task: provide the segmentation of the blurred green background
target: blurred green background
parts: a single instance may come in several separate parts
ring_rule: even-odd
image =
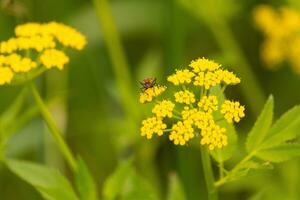
[[[99,10],[94,6],[97,1],[79,0],[0,0],[0,40],[5,40],[12,36],[17,24],[33,21],[39,22],[58,21],[75,27],[87,36],[88,46],[81,52],[69,52],[72,60],[63,73],[54,70],[37,79],[41,90],[73,151],[86,161],[97,183],[100,195],[106,179],[122,161],[134,157],[132,167],[151,186],[153,191],[162,199],[168,199],[168,187],[177,173],[187,199],[192,200],[206,199],[206,192],[201,165],[199,149],[188,146],[178,147],[161,138],[149,141],[139,136],[139,126],[143,117],[147,116],[148,109],[138,104],[139,88],[139,80],[148,77],[157,77],[159,84],[165,84],[166,76],[171,73],[174,69],[187,66],[192,59],[203,56],[217,61],[225,67],[235,71],[242,79],[242,86],[230,88],[227,92],[227,96],[240,100],[247,108],[247,117],[237,126],[240,144],[244,139],[269,94],[273,94],[275,98],[275,112],[277,117],[300,101],[300,78],[288,66],[282,66],[279,70],[270,71],[263,67],[259,54],[259,50],[263,37],[253,24],[252,11],[256,6],[264,3],[275,6],[288,5],[296,9],[300,7],[297,1],[279,1],[197,0],[114,0],[108,1],[114,21],[110,21],[105,9]],[[220,189],[220,199],[274,199],[287,200],[300,199],[300,164],[299,159],[277,165],[271,170],[262,170],[254,172],[239,181],[233,182]],[[36,113],[12,137],[7,147],[7,156],[30,160],[59,168],[67,173],[61,157],[40,116]],[[0,200],[41,199],[40,195],[31,187],[0,165]],[[0,91],[0,113],[5,111],[21,90],[21,86],[1,86]],[[26,105],[29,109],[34,105],[30,96]],[[114,29],[110,27],[116,25],[118,35],[114,35]],[[241,145],[236,160],[244,150]],[[118,36],[120,37],[122,46],[118,46]],[[226,164],[231,166],[235,159]]]

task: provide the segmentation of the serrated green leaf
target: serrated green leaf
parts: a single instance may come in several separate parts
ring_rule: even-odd
[[[82,159],[78,159],[77,164],[77,168],[75,174],[76,181],[76,185],[80,195],[80,199],[83,200],[97,200],[98,198],[97,192],[97,188],[93,178],[85,163]]]
[[[226,129],[226,133],[228,137],[228,145],[225,147],[224,148],[211,151],[210,152],[210,153],[217,162],[223,162],[227,160],[232,157],[237,148],[237,135],[235,129],[233,125],[228,123],[224,120],[217,122],[217,124]],[[220,105],[224,102],[225,98],[224,95],[221,90],[220,87],[215,87],[210,90],[210,93],[217,96],[219,101],[219,105]],[[215,119],[218,119],[223,117],[220,112],[218,112],[214,114]]]
[[[269,129],[272,124],[273,117],[274,101],[272,96],[270,96],[267,101],[260,115],[256,121],[253,127],[249,133],[247,139],[246,144],[246,148],[249,153],[256,149],[263,141],[267,135]]]
[[[177,175],[175,174],[171,174],[169,178],[169,186],[168,191],[167,200],[186,200],[186,198],[183,187]]]
[[[288,140],[294,139],[300,132],[300,106],[297,106],[288,111],[279,118],[271,128],[268,133],[268,135],[265,141],[261,146],[261,149],[265,149],[276,146],[283,143]]]
[[[31,162],[14,160],[10,159],[5,161],[8,168],[14,173],[38,190],[43,197],[48,200],[79,200],[72,188],[71,185],[65,177],[59,173],[59,171],[37,164]]]
[[[256,156],[264,160],[274,162],[281,162],[286,161],[294,157],[299,156],[300,156],[300,144],[283,144],[267,149],[257,152]]]

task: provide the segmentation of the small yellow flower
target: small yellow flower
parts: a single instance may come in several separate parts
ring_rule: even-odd
[[[11,69],[7,67],[0,66],[0,85],[9,84],[13,78],[14,75]]]
[[[216,74],[222,81],[223,82],[227,85],[235,85],[240,83],[241,82],[240,78],[237,77],[234,73],[227,70],[218,70],[215,72]]]
[[[197,73],[201,72],[210,71],[214,71],[220,67],[220,64],[217,63],[213,61],[203,58],[199,58],[191,62],[189,66],[193,69],[193,72]]]
[[[163,121],[159,118],[156,117],[153,117],[143,120],[141,130],[141,134],[142,136],[146,136],[147,139],[151,139],[154,133],[155,135],[155,133],[159,136],[163,135],[163,134],[164,129],[166,129],[167,125],[163,123]]]
[[[210,150],[214,150],[216,148],[221,148],[227,145],[228,142],[227,135],[225,135],[226,130],[215,124],[211,124],[211,125],[203,129],[202,128],[201,134],[202,138],[200,143],[203,145],[208,145],[208,147]]]
[[[22,72],[27,72],[31,70],[32,69],[36,68],[37,64],[29,58],[23,58],[19,55],[14,53],[7,56],[3,56],[3,63],[10,67],[11,67],[12,70],[17,73]]]
[[[55,67],[56,67],[61,70],[65,67],[63,66],[69,62],[69,57],[62,51],[54,49],[50,49],[45,51],[44,51],[42,55],[40,56],[40,60],[43,65],[48,69]]]
[[[195,97],[194,93],[191,92],[187,90],[183,90],[185,91],[180,91],[175,93],[174,95],[175,99],[176,102],[180,103],[184,103],[189,105],[190,104],[194,103],[196,100],[195,101]]]
[[[245,110],[244,106],[241,106],[240,103],[236,101],[237,102],[227,100],[222,104],[221,108],[221,112],[224,116],[225,119],[230,123],[234,122],[233,121],[238,122],[241,121],[239,120],[245,116],[244,112]]]
[[[219,74],[215,72],[210,72],[210,71],[208,72],[201,72],[196,75],[194,83],[195,86],[204,86],[204,89],[208,90],[209,89],[221,83],[222,78]]]
[[[177,85],[187,83],[187,84],[191,83],[192,78],[194,75],[195,74],[191,72],[187,69],[183,69],[185,70],[176,70],[176,73],[172,75],[167,78],[168,81],[174,83],[172,84]]]
[[[150,102],[154,99],[153,98],[158,96],[166,90],[166,87],[162,86],[156,86],[149,88],[145,90],[145,91],[140,94],[140,100],[139,98],[140,103],[143,103]]]
[[[173,110],[175,106],[175,104],[168,100],[164,100],[162,101],[155,105],[155,106],[152,110],[152,111],[158,118],[162,117],[166,117],[166,116],[170,118],[173,116]]]
[[[209,96],[203,96],[200,100],[198,104],[199,107],[203,109],[203,111],[211,113],[212,112],[217,110],[218,101],[216,96],[215,95],[211,95]]]
[[[169,136],[169,139],[176,145],[184,145],[195,136],[194,134],[194,130],[191,123],[188,121],[179,121],[179,122],[173,125],[172,130]]]
[[[29,23],[20,25],[16,27],[15,32],[18,37],[28,37],[40,35],[40,36],[44,36],[46,35],[55,37],[63,46],[70,47],[81,51],[86,44],[86,40],[84,36],[79,32],[73,28],[64,24],[55,22],[51,22],[49,23],[42,24],[34,23]]]

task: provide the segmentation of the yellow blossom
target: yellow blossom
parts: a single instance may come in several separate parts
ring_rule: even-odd
[[[155,105],[155,106],[152,110],[153,113],[156,114],[157,117],[166,117],[166,116],[170,118],[173,116],[173,110],[175,106],[175,104],[168,100],[164,100],[162,101]]]
[[[64,24],[55,22],[51,22],[49,23],[40,24],[36,23],[29,23],[20,25],[16,27],[15,32],[17,36],[22,37],[29,37],[39,35],[47,35],[55,37],[63,46],[70,47],[81,51],[86,44],[86,40],[84,36],[79,32],[73,28]]]
[[[177,85],[186,83],[188,83],[186,84],[191,83],[192,78],[194,75],[195,74],[191,72],[187,69],[183,69],[185,70],[176,70],[176,73],[170,76],[169,76],[167,80],[170,82],[171,82],[175,85]]]
[[[218,101],[216,96],[215,95],[211,95],[209,96],[203,96],[200,100],[198,104],[199,107],[203,109],[203,111],[211,113],[212,112],[217,110]]]
[[[11,69],[7,67],[0,66],[0,85],[9,84],[13,78],[14,75]]]
[[[182,84],[187,84],[189,88],[198,89],[199,91],[194,93],[182,86],[183,90],[174,92],[175,102],[168,100],[164,100],[157,103],[151,111],[157,116],[143,121],[142,134],[148,138],[151,138],[154,133],[161,135],[164,133],[168,133],[169,139],[176,145],[186,145],[189,141],[195,137],[200,137],[199,141],[201,145],[206,145],[209,150],[219,149],[225,147],[228,143],[228,139],[226,133],[226,129],[218,125],[215,120],[215,112],[219,111],[223,114],[225,119],[230,123],[233,121],[238,122],[244,115],[244,107],[237,102],[233,102],[226,100],[220,109],[218,105],[219,103],[218,97],[214,95],[209,95],[209,89],[215,86],[234,85],[240,83],[240,79],[233,73],[224,69],[218,64],[205,58],[194,60],[190,65],[194,72],[187,70],[176,70],[176,73],[168,77],[168,81],[172,83],[176,86]],[[140,96],[140,103],[150,102],[167,88],[158,86],[146,89]],[[165,117],[171,118],[168,122],[172,124],[171,129],[166,129],[166,125],[161,121]],[[200,98],[198,102],[196,100],[196,94],[200,94]],[[176,111],[174,109],[176,105]]]
[[[179,121],[179,122],[173,125],[172,130],[169,136],[169,139],[176,145],[184,145],[195,136],[194,134],[194,130],[190,122],[188,121]]]
[[[201,130],[201,134],[202,138],[200,142],[202,146],[203,145],[208,145],[208,147],[210,150],[214,150],[216,148],[221,148],[227,145],[228,142],[227,135],[225,135],[226,130],[215,124],[211,124],[211,125]]]
[[[199,86],[205,86],[203,87],[207,90],[216,85],[220,84],[221,80],[222,77],[220,76],[215,72],[210,72],[211,71],[207,72],[202,72],[198,73],[195,77],[194,85]]]
[[[23,58],[19,55],[14,53],[7,56],[3,56],[3,63],[10,67],[11,67],[12,70],[17,73],[20,72],[27,72],[33,69],[37,66],[36,62],[33,61],[29,58]]]
[[[140,103],[143,103],[150,102],[154,99],[153,98],[158,96],[167,89],[165,88],[167,87],[161,86],[156,86],[149,88],[144,91],[140,94],[140,100],[139,98]]]
[[[189,66],[192,68],[195,73],[197,73],[207,71],[214,71],[220,67],[220,64],[217,63],[211,60],[209,60],[205,58],[199,58],[191,62]]]
[[[61,70],[65,67],[63,66],[69,62],[69,57],[65,55],[66,54],[62,51],[54,49],[50,49],[45,51],[44,51],[42,55],[40,56],[40,60],[43,65],[48,69],[55,67],[56,67]]]
[[[147,139],[151,139],[154,133],[155,135],[155,133],[159,136],[163,135],[164,128],[165,130],[167,126],[163,122],[160,118],[154,117],[152,117],[144,120],[143,119],[141,130],[141,134],[142,136],[146,136]]]
[[[227,85],[235,85],[240,83],[241,82],[240,78],[237,77],[234,73],[227,70],[218,70],[215,72],[216,74],[222,81],[223,82]]]
[[[190,104],[194,103],[196,100],[195,101],[195,97],[194,93],[191,92],[187,90],[183,90],[185,91],[180,91],[175,93],[174,95],[175,99],[176,102],[180,103],[184,103],[189,105]]]
[[[233,121],[237,122],[241,121],[239,120],[245,116],[244,112],[245,110],[244,106],[241,106],[239,102],[235,101],[231,101],[227,100],[222,104],[221,111],[222,115],[223,114],[225,119],[230,123],[234,122]]]

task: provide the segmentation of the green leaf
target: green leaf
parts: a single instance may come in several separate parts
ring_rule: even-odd
[[[211,151],[210,152],[210,153],[217,162],[223,162],[227,160],[232,157],[237,148],[237,135],[235,129],[233,125],[228,123],[224,120],[217,122],[217,124],[226,129],[226,133],[228,137],[228,145],[225,147],[224,148]],[[210,93],[217,96],[219,101],[219,105],[220,105],[224,102],[225,98],[224,95],[221,90],[220,87],[215,87],[210,90]],[[223,117],[221,113],[219,112],[218,112],[214,115],[215,119],[218,119]]]
[[[80,195],[80,199],[83,200],[97,200],[97,188],[92,176],[84,161],[82,159],[78,159],[77,164],[77,168],[75,174],[76,181],[76,185]]]
[[[150,184],[146,180],[140,176],[136,174],[135,170],[133,168],[131,160],[121,163],[114,173],[108,178],[104,185],[104,189],[103,194],[106,200],[118,199],[127,200],[159,200],[154,190]]]
[[[268,135],[265,141],[261,146],[261,149],[265,149],[276,146],[285,142],[288,140],[294,139],[300,132],[300,106],[295,107],[284,114],[283,114],[281,118],[275,122],[275,123],[271,128],[268,133]]]
[[[267,101],[260,115],[256,121],[252,129],[249,133],[247,138],[246,145],[247,150],[249,153],[255,150],[263,141],[267,135],[269,129],[272,124],[273,117],[274,101],[272,96],[270,96]]]
[[[258,157],[264,160],[274,162],[280,162],[285,161],[297,156],[300,156],[300,144],[283,144],[267,149],[259,151],[256,155]]]
[[[59,171],[40,165],[25,161],[19,161],[10,159],[5,161],[9,169],[25,181],[30,184],[38,190],[45,199],[50,200],[79,200],[72,188],[71,185],[65,177],[59,173]]]
[[[167,200],[186,200],[186,198],[183,187],[177,175],[175,174],[171,174],[169,178],[169,187],[168,191]]]

